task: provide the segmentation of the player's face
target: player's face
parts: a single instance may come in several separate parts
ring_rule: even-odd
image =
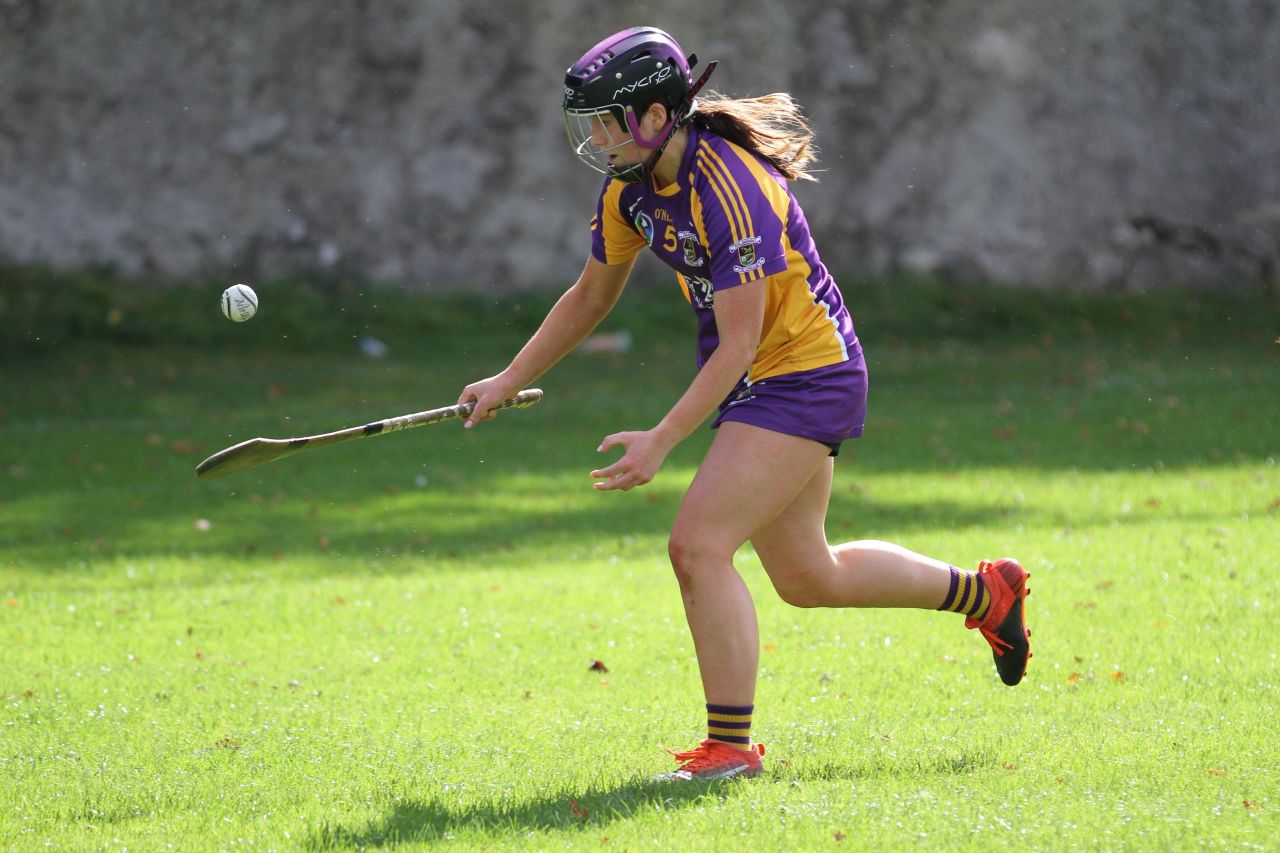
[[[639,162],[640,154],[628,130],[621,126],[610,112],[590,117],[591,145],[600,151],[608,151],[608,160],[611,165],[632,165]]]

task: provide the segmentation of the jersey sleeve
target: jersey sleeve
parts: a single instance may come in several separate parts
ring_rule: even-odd
[[[616,179],[608,179],[605,184],[598,199],[596,211],[591,221],[592,247],[592,256],[600,262],[611,265],[629,261],[648,245],[637,231],[624,219],[621,209],[621,197],[624,184]]]
[[[699,140],[690,210],[699,236],[708,253],[710,278],[714,290],[727,289],[782,272],[788,267],[783,242],[784,218],[788,203],[788,191],[749,154],[727,145],[714,146],[705,140]]]

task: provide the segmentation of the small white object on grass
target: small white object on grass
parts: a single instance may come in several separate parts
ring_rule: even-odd
[[[363,355],[369,358],[376,359],[385,358],[389,353],[389,346],[384,342],[370,335],[359,336],[357,342],[358,346]]]
[[[257,295],[247,284],[236,284],[226,289],[221,295],[221,307],[224,315],[235,322],[243,322],[248,320],[256,314],[259,302]]]

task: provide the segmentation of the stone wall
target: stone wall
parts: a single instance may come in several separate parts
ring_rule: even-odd
[[[651,1],[643,4],[437,0],[0,0],[0,263],[111,264],[127,274],[252,278],[330,270],[423,289],[561,287],[578,272],[588,249],[586,226],[599,181],[567,151],[557,103],[564,67],[605,33],[637,22],[663,26],[704,59],[721,59],[712,87],[734,96],[788,90],[804,104],[818,129],[824,169],[821,182],[797,187],[829,266],[862,274],[900,268],[1042,286],[1144,287],[1173,283],[1236,287],[1274,277],[1280,254],[1280,4],[1272,0],[923,0]]]

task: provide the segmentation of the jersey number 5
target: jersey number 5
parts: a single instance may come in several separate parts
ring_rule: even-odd
[[[676,251],[678,244],[677,233],[672,225],[667,225],[665,230],[662,248],[667,252],[672,253]]]

